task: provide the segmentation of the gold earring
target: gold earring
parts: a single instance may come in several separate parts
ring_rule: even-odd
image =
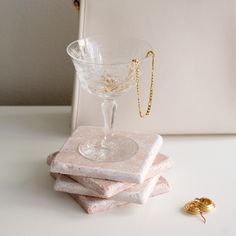
[[[190,202],[186,203],[184,207],[184,211],[190,214],[196,215],[199,214],[202,218],[204,223],[206,223],[206,220],[202,213],[204,213],[208,212],[212,210],[216,207],[215,203],[210,199],[208,198],[203,197],[199,198],[195,198],[195,200]]]
[[[190,214],[195,215],[201,214],[200,215],[202,218],[204,223],[206,223],[206,220],[202,213],[203,213],[199,207],[199,201],[195,200],[196,201],[193,201],[186,203],[184,207],[184,211]]]
[[[208,212],[214,209],[215,208],[215,204],[212,200],[208,198],[203,197],[201,198],[196,198],[195,200],[199,202],[199,207],[202,212]]]

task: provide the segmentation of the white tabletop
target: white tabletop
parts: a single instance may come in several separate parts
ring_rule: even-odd
[[[70,107],[0,107],[0,144],[1,154],[0,177],[0,235],[6,236],[11,235],[23,236],[28,235],[40,236],[45,235],[62,235],[79,236],[96,235],[110,236],[133,235],[160,235],[171,236],[175,235],[188,236],[218,235],[236,236],[236,222],[235,218],[236,208],[236,176],[235,172],[236,164],[236,136],[172,136],[164,137],[164,144],[161,151],[172,157],[175,162],[175,167],[165,174],[172,186],[171,192],[152,199],[145,205],[133,205],[117,208],[107,212],[88,216],[67,194],[53,192],[53,181],[49,174],[49,169],[45,162],[48,154],[59,149],[69,135]],[[187,216],[180,211],[185,202],[201,196],[211,197],[216,203],[217,207],[213,212],[206,214],[207,222],[205,226],[200,219],[195,216]]]

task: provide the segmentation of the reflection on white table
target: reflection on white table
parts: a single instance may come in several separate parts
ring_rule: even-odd
[[[58,236],[71,235],[100,235],[107,236],[134,235],[138,236],[145,235],[160,235],[171,236],[175,235],[188,236],[210,235],[219,236],[223,235],[236,236],[236,228],[235,219],[236,205],[235,201],[236,197],[236,176],[235,172],[236,164],[236,136],[232,135],[212,136],[164,136],[164,144],[161,151],[172,157],[175,162],[175,167],[165,174],[172,186],[172,191],[168,194],[151,199],[146,205],[142,206],[131,205],[111,210],[111,211],[94,215],[87,215],[68,195],[61,193],[54,193],[53,188],[53,181],[49,175],[49,170],[45,161],[48,154],[59,149],[70,134],[69,122],[70,118],[70,107],[0,107],[0,144],[1,154],[0,177],[0,217],[1,235],[5,236],[12,235],[22,236],[29,235],[54,235]],[[201,196],[211,197],[216,203],[217,207],[213,212],[206,214],[207,224],[203,224],[200,218],[183,214],[181,208],[185,202]]]

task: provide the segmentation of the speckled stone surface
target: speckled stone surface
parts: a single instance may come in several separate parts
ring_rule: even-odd
[[[113,208],[120,206],[126,205],[129,203],[125,202],[121,202],[113,200],[107,199],[102,199],[94,197],[85,196],[73,194],[70,195],[73,197],[73,198],[85,211],[86,212],[90,214],[107,211]],[[155,197],[155,196],[169,192],[170,188],[168,183],[166,179],[164,177],[160,177],[151,195],[151,197]]]
[[[107,180],[78,176],[69,176],[79,183],[85,187],[97,192],[101,197],[108,198],[115,195],[120,192],[125,190],[136,184],[131,183],[119,182]],[[158,155],[155,160],[149,171],[147,176],[146,179],[150,178],[165,171],[173,166],[173,162],[170,158],[163,154],[158,154]]]
[[[98,179],[94,178],[79,176],[72,176],[68,176],[73,179],[85,187],[92,190],[97,193],[97,195],[103,198],[108,198],[113,196],[122,191],[129,188],[136,184],[130,183],[118,182],[114,181]],[[147,178],[150,178],[172,167],[173,165],[173,161],[167,156],[163,154],[158,154],[158,155],[155,160],[148,173]],[[49,166],[58,152],[49,155],[47,159],[47,162]]]
[[[162,176],[160,176],[156,185],[150,196],[151,197],[155,197],[155,196],[169,192],[171,188],[167,180]]]
[[[147,180],[143,183],[141,184],[137,184],[109,198],[110,200],[123,201],[131,203],[143,204],[147,201],[153,190],[160,176],[158,175],[156,176],[151,178]],[[58,177],[57,177],[54,185],[54,189],[57,191],[65,192],[75,194],[90,196],[97,197],[101,197],[99,194],[94,191],[90,189],[86,188],[77,182],[76,182],[72,179],[64,175],[58,175]]]
[[[98,198],[96,197],[91,197],[82,195],[74,194],[69,194],[88,214],[90,214],[107,211],[113,208],[120,206],[126,205],[129,203],[127,202],[122,202],[114,200]],[[170,187],[166,179],[162,176],[161,175],[150,196],[150,197],[154,197],[158,195],[166,193],[170,191]],[[50,173],[51,176],[55,179],[61,174],[54,173]],[[47,163],[50,164],[50,163],[51,162]]]
[[[126,202],[119,202],[114,200],[104,199],[97,198],[93,197],[78,195],[74,194],[70,194],[73,199],[80,205],[82,209],[89,214],[93,214],[101,212],[107,211],[116,207],[117,207],[129,204]]]
[[[116,134],[126,136],[136,141],[139,146],[138,152],[131,158],[127,160],[119,162],[101,162],[91,161],[85,158],[77,151],[79,143],[80,143],[97,135],[102,135],[102,128],[96,127],[91,127],[81,126],[77,128],[77,129],[64,145],[56,156],[51,165],[51,172],[66,174],[70,175],[81,176],[104,179],[118,181],[122,182],[137,183],[142,183],[146,178],[149,170],[158,153],[160,148],[162,144],[162,136],[153,133],[151,134],[146,134],[125,132],[116,131]]]

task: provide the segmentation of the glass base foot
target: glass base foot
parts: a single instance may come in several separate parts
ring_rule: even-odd
[[[138,144],[133,140],[129,138],[124,136],[114,135],[105,140],[103,136],[101,136],[92,138],[89,140],[85,142],[80,144],[78,147],[79,152],[85,157],[90,160],[96,161],[113,162],[123,161],[128,159],[135,155],[137,153],[138,149]]]

